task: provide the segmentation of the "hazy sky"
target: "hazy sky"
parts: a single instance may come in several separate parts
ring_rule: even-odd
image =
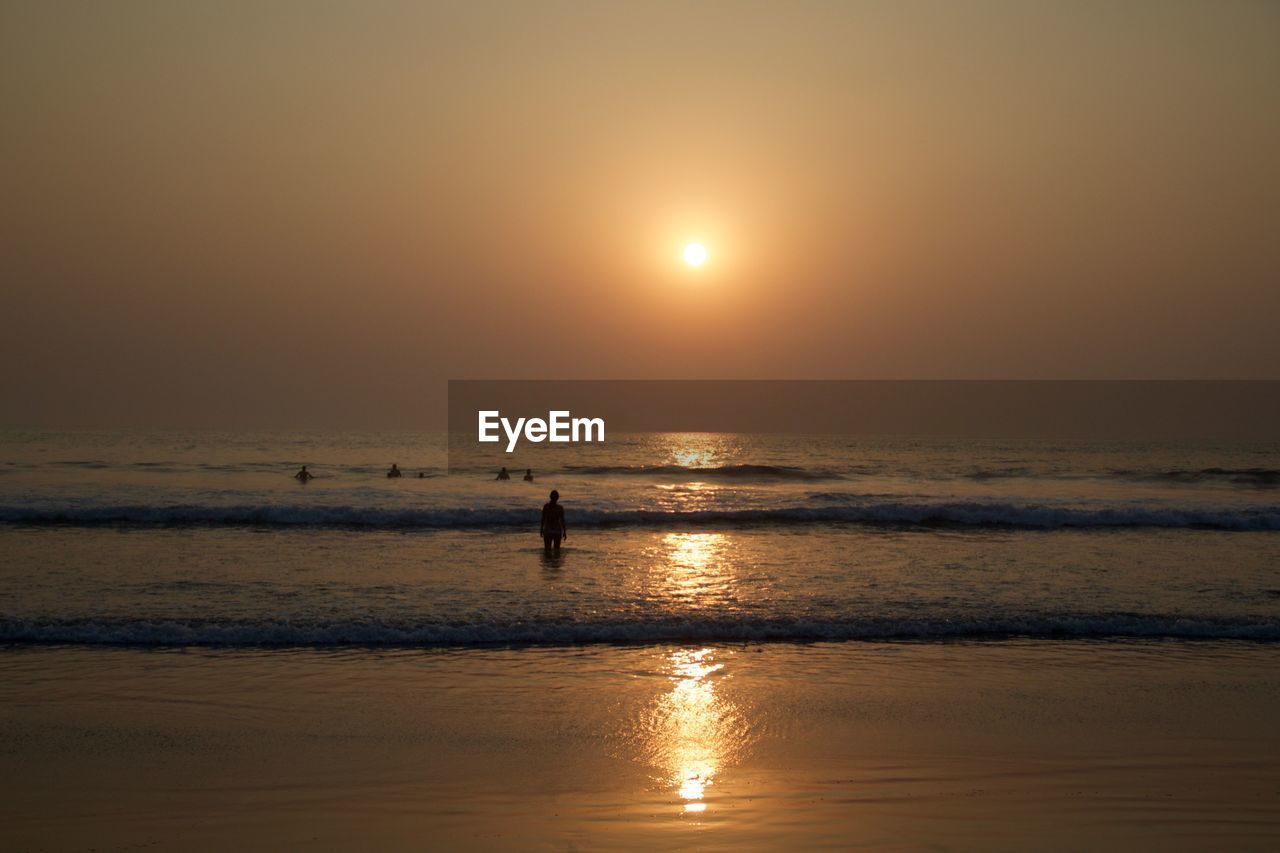
[[[433,425],[450,378],[1280,378],[1280,4],[1265,2],[466,3],[5,2],[0,8],[0,169],[1,423],[413,428]],[[711,253],[704,268],[685,268],[679,252],[695,238]]]

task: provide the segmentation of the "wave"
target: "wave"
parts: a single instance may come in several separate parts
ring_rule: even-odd
[[[649,509],[625,510],[574,508],[569,519],[574,528],[628,526],[662,528],[708,525],[772,527],[811,524],[848,524],[941,527],[1004,527],[1037,529],[1150,527],[1215,529],[1229,531],[1280,531],[1280,506],[1250,507],[1191,507],[1149,506],[1099,507],[971,501],[921,502],[886,500],[842,505],[676,511]],[[363,528],[420,529],[529,527],[537,523],[537,511],[526,508],[428,508],[394,509],[380,507],[292,505],[141,505],[44,507],[0,506],[0,523],[32,525],[209,526],[301,527],[312,526]],[[846,500],[851,496],[817,492],[812,498],[837,497]]]
[[[1095,479],[1171,484],[1191,484],[1216,483],[1259,488],[1280,487],[1280,471],[1268,468],[1231,468],[1213,467],[1198,469],[1139,470],[1133,469],[1113,469],[1106,471],[1082,471],[1047,470],[1026,466],[1010,466],[994,468],[978,468],[959,475],[966,479],[980,482],[992,480],[1019,479],[1070,480]],[[929,475],[923,472],[916,475],[929,480]]]
[[[980,482],[1018,479],[1059,481],[1106,480],[1174,485],[1218,484],[1261,489],[1280,488],[1280,470],[1266,467],[1215,467],[1176,469],[1091,469],[1071,470],[1041,467],[1034,464],[982,467],[961,472],[905,468],[896,470],[886,465],[864,465],[848,467],[807,467],[763,464],[736,464],[706,467],[674,465],[566,465],[561,471],[567,475],[656,477],[680,481],[711,480],[777,482],[806,482],[859,479],[867,477],[903,477],[919,480],[965,480]],[[6,462],[6,467],[37,469],[47,464],[54,467],[98,470],[115,469],[156,474],[211,472],[230,474],[262,473],[282,476],[295,470],[300,463],[294,460],[219,462],[139,461],[119,464],[99,460],[60,460],[41,463]],[[378,477],[386,473],[386,464],[334,463],[311,463],[319,476]],[[409,464],[402,469],[411,480],[421,472],[432,478],[444,475],[447,469]],[[453,473],[492,476],[491,466],[454,468]]]
[[[979,481],[1002,479],[1029,478],[1052,476],[1042,472],[1038,472],[1031,468],[1014,466],[1016,467],[979,469],[971,471],[963,475],[967,479]]]
[[[811,480],[844,479],[844,475],[831,469],[814,469],[790,466],[755,464],[736,464],[704,467],[674,465],[602,466],[585,466],[569,465],[564,467],[565,473],[595,475],[633,475],[675,477],[689,479],[731,479]]]
[[[1227,482],[1233,484],[1265,488],[1280,486],[1280,470],[1256,467],[1250,468],[1231,468],[1212,467],[1195,470],[1176,469],[1154,472],[1137,472],[1120,469],[1112,473],[1118,476],[1132,479],[1156,482],[1181,483]]]
[[[288,621],[0,620],[0,643],[156,646],[496,646],[693,642],[917,641],[1028,639],[1045,640],[1226,640],[1263,642],[1280,641],[1280,621],[1135,614],[1039,614],[980,618],[916,618],[869,620],[719,618],[597,621],[518,621],[506,623],[404,623],[347,621],[307,623]]]
[[[216,473],[229,474],[244,474],[263,473],[282,478],[295,472],[302,463],[294,460],[265,461],[202,462],[156,461],[110,462],[96,460],[57,460],[46,462],[2,462],[5,468],[36,470],[46,467],[97,470],[117,470],[133,473],[162,474]],[[309,463],[312,469],[320,472],[317,476],[360,476],[383,477],[389,465],[383,463],[367,464]],[[430,479],[441,476],[447,472],[439,467],[407,464],[401,468],[406,479],[416,479],[420,472]]]

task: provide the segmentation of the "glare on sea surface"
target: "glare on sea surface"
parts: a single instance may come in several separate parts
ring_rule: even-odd
[[[733,543],[728,535],[717,533],[670,533],[663,536],[660,543],[660,570],[649,577],[648,583],[654,587],[655,593],[677,608],[690,613],[716,611],[724,606],[726,598],[732,596],[735,578],[730,551]]]
[[[752,739],[747,707],[721,693],[730,676],[726,667],[735,654],[732,650],[693,646],[662,652],[656,668],[668,684],[642,711],[640,719],[629,728],[641,756],[656,770],[654,780],[663,791],[674,793],[681,814],[701,820],[711,808],[715,788],[726,768],[743,760]],[[719,576],[728,537],[718,534],[680,534],[663,537],[663,557],[659,558],[669,573],[664,581],[653,575],[665,599],[683,601],[678,610],[703,609],[706,601],[716,601],[721,592]]]
[[[671,463],[690,469],[710,468],[720,466],[733,459],[741,457],[743,450],[735,436],[716,433],[666,433],[654,437],[659,446],[653,448],[657,454],[665,454]]]
[[[669,550],[668,564],[671,570],[670,575],[673,579],[700,576],[712,567],[712,563],[727,542],[727,536],[719,533],[671,533],[663,536],[663,543]]]
[[[700,468],[711,467],[715,457],[710,451],[704,448],[689,448],[672,452],[672,458],[675,463],[686,468]]]

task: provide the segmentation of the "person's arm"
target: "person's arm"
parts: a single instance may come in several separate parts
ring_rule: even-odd
[[[567,540],[567,527],[565,519],[565,514],[562,507],[559,516],[560,527],[562,538]]]

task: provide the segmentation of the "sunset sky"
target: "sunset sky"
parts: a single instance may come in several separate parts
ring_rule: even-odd
[[[441,421],[448,378],[1280,378],[1280,3],[1232,2],[347,3],[9,2],[0,7],[0,101],[3,107],[0,267],[0,425],[80,425],[429,428]],[[690,241],[706,246],[707,262],[694,269],[681,257]]]

